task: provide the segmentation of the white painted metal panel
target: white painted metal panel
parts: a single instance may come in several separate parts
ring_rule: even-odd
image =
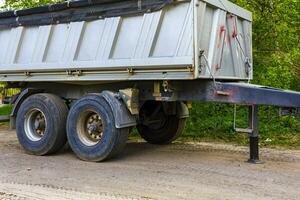
[[[199,24],[197,37],[199,37],[198,42],[199,49],[203,51],[205,55],[200,60],[201,65],[199,78],[212,78],[212,76],[218,79],[234,79],[243,80],[252,79],[252,32],[251,14],[246,11],[243,19],[241,16],[243,10],[240,8],[236,10],[236,14],[228,11],[234,11],[235,5],[226,1],[219,1],[223,2],[222,6],[214,0],[206,0],[201,2],[197,9],[202,19],[197,23]],[[205,62],[207,58],[208,64]],[[217,4],[221,7],[216,7]]]
[[[11,35],[11,29],[7,29],[5,30],[1,30],[0,33],[0,42],[1,46],[0,51],[0,61],[1,63],[5,60],[7,51],[9,47],[8,44],[9,46],[10,35],[11,37],[10,33]]]
[[[141,31],[143,16],[138,16],[136,17],[128,17],[122,20],[120,27],[115,36],[115,40],[112,48],[110,58],[108,59],[130,59],[134,57],[135,49],[137,45],[138,39],[141,32]]]
[[[188,31],[192,31],[192,26],[186,27],[184,26],[189,22],[185,21],[185,20],[188,15],[189,17],[190,12],[189,8],[189,4],[182,4],[181,6],[171,7],[166,8],[165,12],[163,14],[163,18],[161,24],[159,28],[159,33],[155,42],[151,54],[152,57],[176,57],[176,48],[180,41],[181,37],[181,32],[184,31],[184,27]],[[190,56],[192,52],[189,52]],[[191,39],[193,38],[188,38]]]
[[[241,79],[247,79],[249,75],[245,70],[245,56],[252,60],[251,37],[251,14],[225,0],[220,0],[224,3],[221,7],[215,0],[193,0],[164,7],[158,11],[132,16],[114,17],[85,22],[73,22],[64,24],[37,26],[28,26],[4,29],[0,29],[0,80],[7,81],[91,81],[112,80],[179,79],[209,78],[211,75],[206,66],[200,65],[204,61],[198,59],[200,50],[204,50],[213,74],[216,78]],[[233,38],[229,37],[233,32],[237,35]],[[236,10],[236,14],[228,11]]]
[[[84,23],[84,25],[83,29],[81,33],[81,37],[77,48],[76,54],[74,59],[80,61],[88,61],[95,60],[96,58],[99,47],[101,40],[102,37],[103,39],[103,34],[104,30],[105,22],[104,20],[98,20],[100,21],[95,21],[88,23]],[[98,35],[98,37],[91,37],[89,36],[93,34]]]

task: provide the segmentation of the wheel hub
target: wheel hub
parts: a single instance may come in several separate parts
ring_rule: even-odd
[[[85,145],[90,146],[96,145],[96,144],[100,142],[100,141],[103,136],[103,126],[101,117],[96,112],[92,111],[87,111],[81,114],[80,115],[78,121],[78,134],[80,139]]]
[[[88,133],[92,139],[99,140],[101,139],[103,133],[102,122],[102,121],[99,115],[97,114],[95,114],[90,117],[89,118],[87,122],[87,129]]]
[[[34,124],[34,128],[37,134],[41,136],[43,136],[45,131],[46,125],[45,126],[46,121],[45,123],[45,118],[42,113],[38,113],[40,114],[37,114]]]
[[[33,141],[39,141],[44,135],[47,127],[46,120],[44,113],[40,110],[36,108],[32,109],[26,114],[24,124],[25,132],[28,138]]]

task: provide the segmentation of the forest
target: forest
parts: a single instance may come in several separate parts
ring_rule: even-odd
[[[253,28],[254,78],[251,83],[285,89],[300,91],[300,0],[233,0],[231,1],[249,10],[253,13]],[[233,127],[233,106],[214,104],[194,104],[191,110],[191,114],[186,131],[182,140],[189,139],[204,141],[223,141],[243,144],[247,144],[247,136],[235,133]],[[283,146],[291,148],[300,148],[300,118],[297,116],[279,116],[278,112],[278,108],[268,107],[260,107],[260,121],[261,145],[266,146]],[[56,0],[4,0],[2,10],[27,8],[57,2]],[[237,107],[237,124],[244,127],[246,123],[247,109],[243,107]]]

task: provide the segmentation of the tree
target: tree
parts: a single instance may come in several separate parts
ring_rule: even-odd
[[[253,41],[255,82],[261,84],[289,89],[300,89],[299,84],[294,84],[300,82],[299,62],[300,60],[300,0],[235,0],[235,3],[247,8],[253,13]]]
[[[29,8],[44,5],[52,3],[55,3],[60,1],[62,0],[4,0],[4,5],[2,6],[3,8],[8,10],[9,9],[16,9]]]

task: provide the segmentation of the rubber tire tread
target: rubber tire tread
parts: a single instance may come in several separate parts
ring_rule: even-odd
[[[66,131],[65,128],[67,119],[68,111],[68,107],[61,98],[53,94],[45,93],[38,93],[40,94],[35,94],[28,97],[22,104],[18,112],[17,117],[17,135],[20,143],[26,151],[27,153],[37,155],[47,155],[55,153],[61,149],[65,145],[67,141]],[[52,122],[46,122],[54,127],[48,128],[48,131],[56,131],[54,132],[49,132],[49,136],[46,141],[42,141],[47,145],[43,147],[32,150],[32,147],[24,142],[24,137],[27,137],[24,130],[24,123],[22,115],[26,114],[26,109],[28,112],[28,105],[36,104],[36,102],[40,103],[49,109],[49,114],[48,119],[52,119]]]
[[[70,146],[73,151],[79,158],[83,160],[88,161],[98,162],[110,159],[120,154],[126,145],[129,133],[129,128],[125,128],[117,129],[115,126],[115,121],[112,109],[105,99],[99,94],[89,94],[76,101],[73,105],[70,110],[67,122],[67,134],[69,141]],[[84,147],[84,145],[80,140],[74,130],[76,131],[75,124],[77,112],[81,108],[77,106],[88,106],[88,102],[96,103],[92,107],[99,106],[103,107],[98,111],[102,110],[106,112],[108,119],[102,119],[104,124],[106,120],[111,121],[105,126],[109,126],[109,129],[104,129],[111,132],[105,134],[111,134],[111,136],[115,138],[109,138],[111,147],[104,149],[104,152],[98,155],[96,151],[100,149],[107,144],[102,144],[101,142],[95,145],[93,150],[87,150],[89,147],[88,146]],[[100,113],[101,117],[104,118],[104,114]],[[86,154],[87,151],[89,151],[90,156]],[[82,148],[87,148],[83,150]]]
[[[152,130],[148,127],[141,124],[137,125],[137,129],[141,137],[146,141],[151,144],[169,144],[176,140],[183,132],[184,128],[185,128],[187,119],[185,118],[179,118],[175,115],[169,115],[168,118],[167,126],[162,129],[158,130]]]

